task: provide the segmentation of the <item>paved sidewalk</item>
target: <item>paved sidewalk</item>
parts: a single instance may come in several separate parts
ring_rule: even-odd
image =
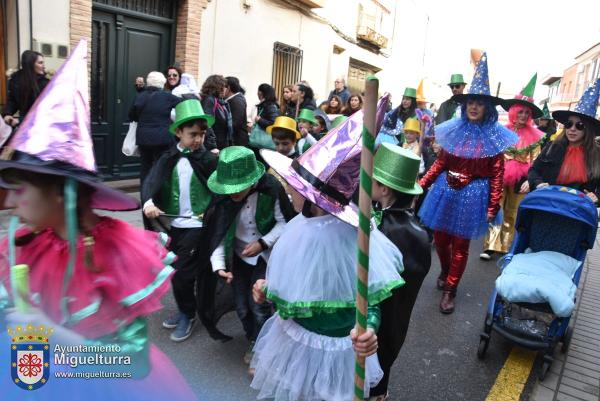
[[[571,322],[573,333],[571,342],[568,351],[564,354],[559,351],[560,344],[555,353],[555,360],[544,382],[537,381],[529,401],[600,401],[600,237],[597,237],[594,249],[588,252],[586,262],[577,295],[578,303]]]

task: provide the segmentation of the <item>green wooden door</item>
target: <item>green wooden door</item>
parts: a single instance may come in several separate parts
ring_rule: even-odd
[[[94,9],[92,21],[91,103],[92,131],[96,160],[100,173],[107,179],[131,178],[137,176],[139,168],[139,159],[124,156],[120,150],[129,126],[128,112],[136,94],[134,86],[135,77],[140,76],[144,77],[151,71],[163,71],[172,59],[171,42],[172,23],[157,21],[116,11],[112,12]]]

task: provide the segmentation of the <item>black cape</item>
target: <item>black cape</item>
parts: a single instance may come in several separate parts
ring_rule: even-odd
[[[208,262],[207,268],[203,273],[197,287],[197,297],[199,304],[200,318],[211,336],[215,339],[226,341],[232,338],[222,333],[215,327],[223,315],[235,309],[232,288],[228,285],[218,276],[212,272],[212,268]],[[229,228],[234,221],[245,202],[233,202],[229,196],[216,196],[206,212],[204,219],[204,225],[207,231],[205,238],[209,240],[206,252],[207,260],[223,240]],[[292,219],[296,213],[284,189],[274,176],[265,173],[255,186],[255,191],[266,194],[279,200],[281,210],[286,222]]]
[[[405,281],[405,285],[394,290],[391,297],[380,303],[381,315],[381,324],[378,334],[378,356],[384,375],[378,386],[371,390],[371,394],[386,394],[389,377],[389,372],[404,342],[408,329],[411,314],[422,283],[429,271],[431,263],[431,245],[426,231],[419,223],[411,210],[403,209],[395,204],[391,207],[382,211],[382,222],[379,228],[389,240],[393,242],[403,255],[404,272],[402,276]]]
[[[177,145],[173,145],[170,149],[163,153],[152,167],[141,189],[141,198],[142,204],[158,195],[164,183],[170,179],[173,170],[181,157],[187,157],[196,175],[202,184],[206,185],[208,178],[216,168],[218,160],[217,156],[203,148],[201,148],[185,156],[177,147]]]

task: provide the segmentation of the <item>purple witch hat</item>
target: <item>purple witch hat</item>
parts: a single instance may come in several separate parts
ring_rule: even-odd
[[[350,202],[359,182],[360,161],[362,146],[363,111],[359,110],[348,119],[333,129],[324,137],[311,147],[298,159],[294,160],[274,151],[268,150],[261,150],[261,155],[268,164],[292,187],[308,200],[327,212],[356,227],[358,226],[358,207]],[[390,95],[385,95],[380,99],[377,109],[377,133],[382,124]]]
[[[115,210],[136,210],[140,204],[133,198],[103,184],[97,172],[91,135],[87,67],[87,42],[82,39],[78,45],[37,99],[6,147],[0,157],[0,171],[11,168],[72,178],[95,189],[92,198],[91,206],[96,209]]]

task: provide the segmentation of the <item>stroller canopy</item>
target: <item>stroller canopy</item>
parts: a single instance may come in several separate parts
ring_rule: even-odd
[[[542,188],[527,194],[520,204],[519,209],[516,226],[517,229],[524,225],[528,225],[533,211],[542,211],[566,217],[585,224],[587,234],[586,239],[590,247],[593,246],[596,236],[598,221],[598,213],[595,205],[584,193],[574,189],[555,185]]]

